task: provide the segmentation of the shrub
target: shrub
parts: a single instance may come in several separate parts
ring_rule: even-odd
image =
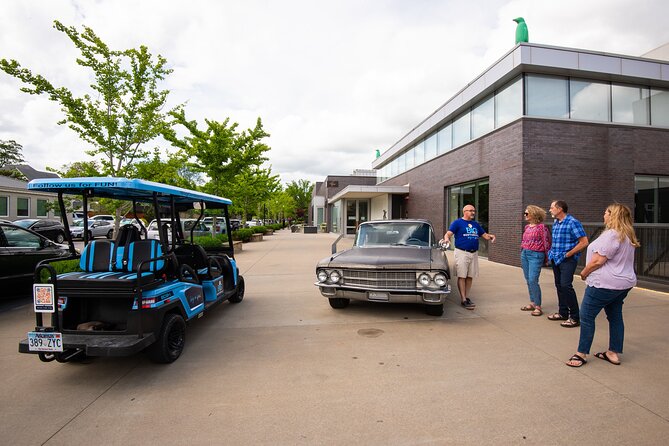
[[[267,232],[267,228],[264,226],[254,226],[256,227],[252,227],[254,233],[259,233],[264,234]]]
[[[249,228],[241,228],[237,230],[232,232],[232,236],[233,240],[240,240],[244,242],[248,242],[250,240],[251,236],[254,232],[253,229]]]
[[[218,234],[214,236],[204,236],[194,237],[193,242],[201,246],[206,249],[209,248],[221,248],[225,244],[227,244],[228,240],[227,235],[223,234]]]
[[[69,260],[63,260],[51,262],[50,263],[55,269],[57,274],[60,274],[68,272],[72,272],[81,271],[79,267],[79,259],[73,259]]]

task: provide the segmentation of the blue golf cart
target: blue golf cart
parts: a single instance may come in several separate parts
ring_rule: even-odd
[[[36,179],[27,184],[29,190],[57,193],[61,215],[67,215],[64,197],[80,196],[85,211],[93,198],[109,198],[132,202],[134,215],[138,214],[138,204],[152,205],[160,231],[157,238],[148,239],[143,225],[126,224],[120,228],[114,240],[90,240],[84,231],[84,247],[80,255],[75,249],[66,218],[64,223],[71,255],[67,258],[79,260],[79,270],[58,274],[49,260],[42,261],[36,268],[33,289],[36,326],[19,344],[19,352],[37,354],[42,361],[69,362],[97,356],[127,356],[145,350],[154,362],[171,363],[183,352],[187,323],[204,315],[214,306],[225,301],[240,303],[244,296],[244,281],[236,264],[231,236],[221,248],[207,249],[193,242],[193,232],[185,233],[179,217],[187,211],[199,210],[198,222],[203,218],[205,209],[221,209],[230,234],[228,207],[232,201],[217,196],[144,180],[107,177]],[[85,212],[83,218],[86,228],[88,218]]]

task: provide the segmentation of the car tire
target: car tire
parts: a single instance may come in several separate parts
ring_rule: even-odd
[[[64,233],[58,233],[55,238],[55,242],[59,244],[61,244],[64,242],[65,238],[65,237]]]
[[[427,315],[434,316],[438,316],[436,317],[442,316],[444,312],[443,305],[444,304],[440,304],[438,305],[425,305],[425,311]]]
[[[112,239],[113,235],[113,229],[110,229],[106,235],[107,239]]]
[[[245,291],[245,283],[243,277],[240,275],[238,278],[239,280],[236,293],[231,296],[228,300],[232,303],[239,303],[243,300]]]
[[[88,231],[88,240],[90,241],[94,239],[93,235],[91,231]]]
[[[346,298],[329,298],[329,303],[331,307],[337,309],[341,309],[345,308],[349,305],[350,301],[350,299]]]
[[[148,347],[147,352],[149,357],[153,362],[166,364],[171,363],[178,359],[182,352],[185,344],[186,323],[180,314],[169,313],[165,317],[157,339],[155,343]]]

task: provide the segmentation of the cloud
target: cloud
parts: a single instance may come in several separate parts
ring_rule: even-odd
[[[514,46],[515,24],[512,19],[522,15],[528,23],[531,42],[624,54],[639,55],[669,41],[666,19],[669,5],[661,0],[613,0],[545,2],[526,0],[486,0],[475,2],[419,0],[413,2],[386,0],[322,2],[289,0],[278,2],[252,0],[245,2],[196,0],[189,3],[157,1],[63,1],[11,0],[3,2],[3,27],[0,31],[0,57],[15,59],[55,83],[80,93],[88,91],[91,75],[74,63],[77,53],[66,37],[52,28],[54,18],[79,29],[87,24],[111,47],[120,49],[146,45],[152,53],[166,57],[173,72],[162,86],[170,90],[170,105],[185,103],[190,119],[230,119],[243,129],[254,126],[259,116],[271,137],[266,141],[271,148],[269,166],[285,182],[302,179],[321,180],[328,174],[347,174],[358,168],[369,169],[377,148],[383,152]],[[63,117],[55,103],[19,92],[20,83],[0,72],[0,139],[15,139],[23,145],[25,159],[38,169],[90,158],[83,152],[87,147],[68,127],[54,124]]]

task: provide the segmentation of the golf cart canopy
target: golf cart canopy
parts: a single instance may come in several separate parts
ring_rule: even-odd
[[[124,200],[131,200],[141,202],[154,202],[154,196],[160,205],[170,205],[172,201],[179,209],[193,209],[194,203],[205,202],[208,209],[220,209],[232,204],[231,200],[213,195],[145,180],[109,177],[85,177],[83,178],[52,178],[36,179],[29,182],[27,186],[29,190],[75,195],[83,195]]]

